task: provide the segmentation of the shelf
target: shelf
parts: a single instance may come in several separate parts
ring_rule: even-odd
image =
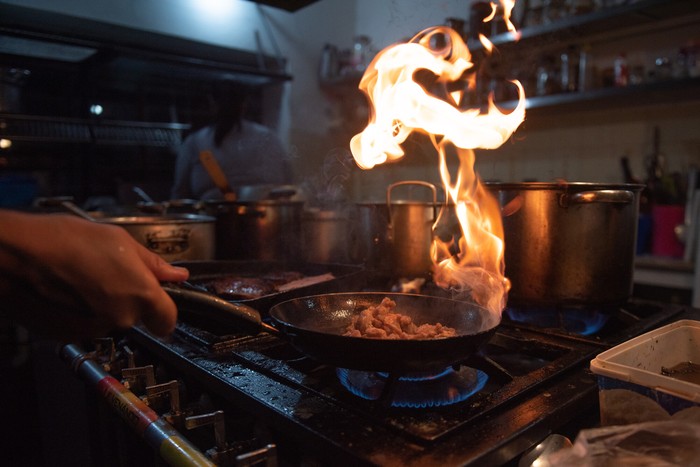
[[[652,28],[669,27],[668,22],[700,23],[700,3],[696,0],[643,0],[630,4],[602,9],[588,14],[574,16],[555,22],[522,29],[520,39],[516,41],[513,33],[500,34],[489,38],[504,56],[517,50],[540,50],[542,46],[557,47],[582,42],[594,36],[609,35],[623,37],[635,28],[642,30]],[[581,92],[563,93],[541,96],[527,96],[526,109],[537,112],[541,110],[572,112],[647,105],[681,103],[700,100],[700,77],[685,78],[618,87],[608,87]],[[319,82],[322,88],[343,93],[349,88],[356,89],[363,74],[358,72]],[[496,102],[502,109],[512,109],[518,103],[514,101]],[[473,51],[483,47],[479,41],[469,39],[469,48]]]
[[[189,129],[189,124],[138,122],[43,117],[13,114],[0,114],[0,137],[18,141],[48,143],[46,142],[65,143],[89,143],[109,145],[137,145],[157,147],[165,147],[180,144],[183,131]]]
[[[635,257],[635,269],[646,270],[667,271],[681,273],[692,273],[694,268],[693,263],[685,260],[667,257],[644,255]]]
[[[169,147],[180,143],[183,132],[189,129],[191,125],[176,123],[157,123],[161,121],[192,122],[198,110],[206,106],[205,97],[214,82],[234,81],[256,88],[279,85],[293,78],[286,72],[286,62],[283,58],[201,42],[159,33],[29,7],[0,3],[0,64],[27,71],[27,76],[16,86],[18,98],[10,113],[0,114],[0,136],[27,143],[69,143],[120,146]],[[93,103],[103,104],[110,110],[99,118],[93,118],[88,109]],[[301,0],[293,3],[298,7],[309,1]]]
[[[700,307],[700,276],[696,272],[694,263],[678,259],[662,257],[648,256],[636,256],[635,262],[634,275],[633,280],[635,284],[669,288],[674,289],[690,290],[692,293],[692,301],[691,305],[694,307]]]
[[[555,22],[521,29],[519,39],[512,33],[499,34],[490,38],[499,51],[498,66],[503,66],[516,56],[518,60],[523,60],[521,54],[533,52],[543,54],[571,46],[581,46],[594,40],[605,43],[619,39],[643,36],[654,31],[658,32],[670,30],[681,25],[700,25],[700,2],[693,0],[643,0],[632,3],[603,9],[591,13],[568,17]],[[686,103],[700,100],[700,77],[687,77],[619,87],[607,87],[578,92],[552,94],[541,96],[534,95],[532,90],[527,94],[526,107],[529,111],[573,112],[634,107],[648,105]],[[504,109],[514,108],[517,103],[513,101],[497,102]],[[469,47],[478,49],[483,46],[471,38]],[[534,59],[528,55],[528,60]]]
[[[512,33],[503,33],[488,38],[492,43],[501,49],[505,46],[517,43],[519,47],[532,46],[538,43],[575,39],[579,41],[585,38],[598,35],[623,34],[627,29],[652,26],[664,21],[681,18],[700,13],[700,3],[695,0],[641,0],[630,4],[604,8],[590,13],[572,16],[550,23],[530,27],[526,25],[518,31],[519,39]],[[470,40],[470,49],[475,50],[482,47],[477,40]]]
[[[663,104],[700,100],[700,77],[689,78],[621,87],[602,88],[584,92],[562,93],[543,96],[526,97],[526,110],[537,110],[541,109],[552,110],[558,108],[568,111],[595,110],[624,106]],[[509,101],[501,103],[497,103],[499,107],[506,109],[515,108],[516,102]]]
[[[693,290],[694,276],[692,272],[684,272],[664,270],[659,270],[635,268],[634,275],[634,283],[642,285],[647,285],[677,289]]]
[[[174,79],[186,84],[192,80],[209,81],[229,79],[257,86],[281,83],[293,79],[286,72],[286,61],[282,58],[195,41],[169,35],[111,24],[27,7],[0,3],[0,38],[10,38],[3,43],[17,46],[17,50],[0,50],[0,58],[11,60],[15,66],[23,66],[24,60],[33,65],[39,60],[58,69],[78,69],[82,73],[103,79],[105,86],[127,79],[141,83],[171,83]],[[64,55],[63,59],[56,60],[60,51],[71,52],[71,56]],[[42,50],[47,51],[43,57],[36,53]],[[33,56],[26,53],[30,48]]]

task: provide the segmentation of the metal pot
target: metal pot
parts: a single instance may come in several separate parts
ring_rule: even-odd
[[[175,199],[160,202],[152,201],[148,201],[138,202],[136,206],[140,212],[148,214],[198,214],[201,210],[201,201],[190,199]]]
[[[279,261],[284,260],[295,261],[301,259],[301,218],[303,207],[303,201],[265,199],[257,201],[236,201],[212,200],[204,202],[204,209],[207,214],[216,218],[216,259],[254,259],[270,261],[274,260]]]
[[[353,232],[351,256],[352,261],[365,264],[368,269],[380,275],[394,278],[401,277],[423,277],[430,274],[432,266],[430,251],[433,236],[432,227],[437,215],[437,195],[435,185],[422,181],[402,181],[388,186],[386,202],[380,203],[365,202],[356,204],[356,218],[353,224]],[[392,192],[396,187],[405,185],[418,185],[430,189],[432,197],[431,202],[402,200],[392,200]]]
[[[36,199],[36,205],[45,208],[59,207],[91,222],[114,224],[122,227],[136,240],[150,250],[169,262],[178,261],[209,260],[215,259],[215,218],[208,216],[192,214],[130,215],[120,216],[108,215],[102,212],[87,212],[74,204],[71,197],[54,197]]]
[[[348,250],[349,236],[348,232],[349,222],[348,216],[343,210],[307,209],[302,213],[302,235],[304,256],[303,260],[315,263],[347,263],[349,259]]]
[[[208,216],[189,214],[168,214],[170,215],[147,216],[101,217],[94,218],[98,222],[118,225],[126,230],[140,243],[169,262],[189,260],[211,260],[215,258],[215,218]]]
[[[571,183],[487,183],[485,187],[497,197],[502,207],[505,243],[505,273],[512,283],[509,298],[509,303],[604,305],[624,302],[630,297],[632,290],[635,247],[640,193],[644,186],[631,184]]]

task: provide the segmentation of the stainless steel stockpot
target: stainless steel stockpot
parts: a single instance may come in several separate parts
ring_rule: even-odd
[[[401,181],[388,186],[386,202],[364,202],[356,204],[355,214],[356,218],[352,224],[351,259],[355,262],[362,263],[371,271],[379,275],[396,278],[403,277],[409,278],[426,276],[431,273],[432,263],[430,252],[433,236],[432,228],[436,219],[438,206],[435,185],[422,181]],[[432,201],[392,200],[393,190],[401,185],[416,185],[428,188],[432,196]]]
[[[509,303],[585,304],[583,305],[623,303],[631,296],[640,194],[644,186],[633,184],[613,184],[580,182],[562,183],[534,183],[485,183],[486,188],[497,197],[502,208],[505,246],[505,273],[512,283],[509,298]]]
[[[295,261],[301,259],[301,229],[303,201],[266,199],[255,201],[236,201],[214,200],[205,202],[205,213],[216,218],[216,259],[230,259],[286,260]]]

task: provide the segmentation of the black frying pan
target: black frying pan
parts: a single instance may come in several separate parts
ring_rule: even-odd
[[[224,326],[235,326],[240,331],[252,334],[267,331],[288,339],[293,346],[308,356],[332,366],[357,370],[405,373],[442,369],[464,361],[491,337],[500,322],[500,317],[494,317],[486,310],[471,303],[443,298],[419,295],[381,292],[325,294],[292,299],[273,306],[268,313],[273,325],[263,322],[258,312],[250,307],[226,301],[213,295],[171,286],[163,286],[181,310],[196,313]],[[354,315],[371,305],[378,305],[385,296],[397,302],[396,311],[411,317],[418,324],[438,322],[457,329],[457,337],[411,340],[391,340],[344,336],[345,329]]]

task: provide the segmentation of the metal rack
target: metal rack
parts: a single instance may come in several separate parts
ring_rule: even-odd
[[[0,114],[0,137],[18,141],[51,143],[88,143],[118,145],[139,145],[161,147],[175,145],[181,143],[182,133],[191,127],[187,124],[88,120],[80,119],[12,114]]]

